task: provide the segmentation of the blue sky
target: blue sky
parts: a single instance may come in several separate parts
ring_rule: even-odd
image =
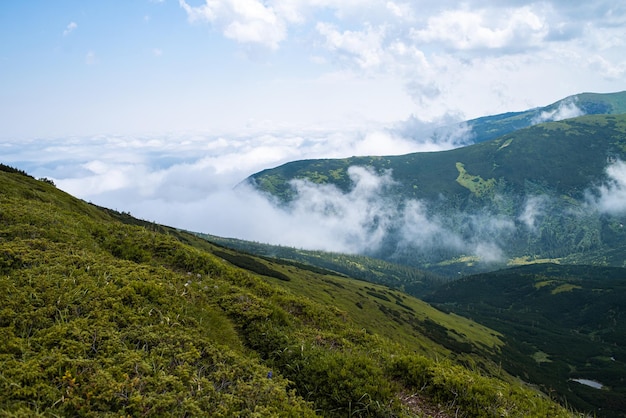
[[[185,130],[214,131],[267,122],[282,126],[322,122],[362,116],[386,120],[407,115],[409,111],[370,103],[381,100],[411,106],[399,83],[387,80],[375,84],[360,75],[341,75],[343,68],[326,61],[326,49],[315,36],[314,22],[299,24],[289,30],[289,37],[277,42],[243,35],[230,35],[224,23],[211,23],[203,18],[191,17],[178,2],[171,0],[160,1],[138,0],[105,2],[63,1],[56,2],[38,1],[5,3],[0,8],[3,41],[0,51],[2,70],[2,137],[45,137],[118,133],[158,133]],[[388,84],[396,91],[385,91]],[[330,14],[322,9],[321,16]]]
[[[245,210],[258,196],[236,194],[231,188],[251,173],[292,160],[370,154],[391,154],[448,149],[468,142],[464,128],[433,138],[431,129],[470,118],[546,105],[581,91],[610,92],[626,90],[626,4],[618,0],[573,1],[469,0],[465,1],[339,0],[33,0],[1,2],[0,17],[0,146],[2,161],[53,179],[60,188],[84,199],[155,221],[211,233],[259,240],[292,243],[295,238],[276,237],[276,225],[268,220],[286,217],[267,206],[267,228],[261,231],[254,214]],[[319,242],[332,242],[326,234]]]
[[[300,127],[312,124],[334,126],[370,121],[386,123],[413,115],[429,121],[450,113],[464,119],[545,104],[582,91],[615,91],[624,89],[626,18],[622,1],[562,2],[503,1],[497,3],[475,0],[464,2],[439,1],[225,0],[40,1],[4,2],[0,9],[0,72],[2,137],[16,138],[123,133],[234,130],[242,126]]]

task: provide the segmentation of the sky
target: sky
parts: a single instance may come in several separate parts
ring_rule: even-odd
[[[364,235],[359,212],[347,219],[323,220],[310,214],[314,206],[303,203],[286,215],[261,196],[236,185],[254,172],[297,159],[398,154],[449,149],[472,141],[457,122],[481,116],[546,105],[580,92],[612,92],[626,90],[626,4],[621,1],[504,1],[262,0],[33,0],[1,2],[0,17],[0,161],[53,180],[59,188],[83,199],[152,221],[218,235],[328,249],[346,249],[355,237],[367,243],[376,235]],[[438,126],[457,126],[435,136],[432,131]]]

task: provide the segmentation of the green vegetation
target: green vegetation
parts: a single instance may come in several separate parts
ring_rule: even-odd
[[[586,115],[605,114],[619,114],[626,113],[626,92],[620,92],[606,94],[584,93],[569,97],[547,106],[520,112],[515,112],[483,117],[468,121],[467,123],[475,137],[475,143],[488,141],[535,124],[542,114],[548,114],[556,112],[560,106],[575,105]]]
[[[498,352],[501,342],[499,334],[466,319],[443,313],[398,291],[300,267],[296,263],[258,258],[211,244],[192,235],[90,205],[61,192],[48,183],[3,168],[0,177],[0,416],[239,416],[421,416],[434,413],[452,416],[571,416],[569,412],[536,391],[497,369],[484,355]]]
[[[342,275],[369,282],[380,284],[404,291],[414,296],[420,297],[429,293],[438,286],[450,280],[442,276],[437,275],[424,270],[379,259],[364,256],[297,249],[284,246],[271,245],[229,238],[224,238],[206,234],[196,233],[196,235],[214,244],[234,249],[243,252],[277,260],[284,264],[291,264],[301,269],[311,270],[321,274],[329,274]]]
[[[396,205],[400,219],[408,201],[421,201],[427,218],[436,218],[441,226],[450,235],[471,239],[482,231],[482,240],[490,243],[493,239],[504,252],[501,267],[526,259],[546,259],[571,264],[594,264],[624,266],[626,234],[624,215],[594,212],[587,203],[597,192],[596,187],[607,181],[606,169],[609,164],[626,159],[626,114],[615,115],[606,114],[586,116],[524,128],[492,140],[444,152],[418,153],[387,157],[355,157],[346,159],[297,161],[253,175],[249,180],[266,192],[274,194],[286,204],[297,197],[289,182],[293,179],[307,179],[334,185],[344,191],[349,191],[353,185],[344,173],[351,166],[365,166],[380,174],[391,172],[395,184],[381,192],[379,198]],[[449,277],[478,272],[495,268],[474,257],[471,248],[442,247],[431,249],[419,244],[407,245],[402,224],[393,224],[389,229],[381,247],[367,255],[390,262],[416,267]],[[492,219],[505,219],[512,228],[496,237],[486,232]],[[615,96],[602,96],[595,101],[607,100],[603,108],[620,109],[625,92]],[[541,199],[532,213],[541,221],[531,225],[524,223],[526,206],[536,198]],[[268,177],[272,184],[272,189],[262,188]]]
[[[503,334],[505,343],[497,357],[507,371],[525,380],[539,384],[547,391],[553,391],[570,405],[606,417],[623,417],[626,409],[626,384],[623,379],[626,374],[626,323],[623,318],[626,311],[626,269],[588,266],[565,266],[550,264],[538,264],[472,276],[445,285],[426,298],[441,309],[469,317]],[[600,390],[577,383],[571,379],[586,379],[600,382],[606,387]]]
[[[483,197],[492,192],[495,184],[495,180],[491,179],[485,180],[479,176],[474,176],[470,174],[466,171],[463,163],[457,162],[456,167],[459,173],[459,174],[456,180],[460,185],[466,188],[473,194],[478,197]]]

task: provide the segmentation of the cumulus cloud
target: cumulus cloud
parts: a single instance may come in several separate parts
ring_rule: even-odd
[[[519,49],[520,45],[531,46],[541,42],[547,33],[547,26],[543,19],[530,6],[505,10],[488,11],[487,9],[477,10],[462,9],[456,10],[446,10],[437,15],[429,17],[426,28],[413,30],[412,34],[418,42],[437,42],[455,50],[494,49],[502,49],[506,48]]]
[[[206,0],[205,4],[198,6],[191,6],[184,0],[179,0],[179,4],[186,12],[190,21],[206,21],[217,26],[226,37],[242,43],[250,43],[263,45],[275,50],[287,35],[286,25],[290,18],[296,18],[290,15],[279,15],[275,8],[257,0],[230,0],[222,1]]]
[[[559,78],[556,96],[546,97],[546,101],[579,92],[570,90],[575,83],[601,75],[594,83],[602,85],[602,80],[619,80],[626,71],[626,60],[623,56],[624,38],[618,30],[626,19],[626,10],[608,2],[577,4],[569,2],[548,2],[522,3],[513,0],[494,3],[481,0],[473,0],[460,3],[449,0],[434,3],[373,0],[362,1],[302,0],[287,2],[276,0],[206,0],[198,6],[192,6],[185,0],[178,0],[191,22],[207,22],[224,35],[241,43],[261,45],[277,50],[293,41],[299,48],[306,44],[313,62],[325,67],[329,63],[353,70],[356,78],[364,74],[374,82],[379,78],[390,77],[403,81],[407,95],[415,101],[415,115],[422,120],[431,120],[451,110],[466,112],[465,119],[497,113],[504,109],[523,109],[538,105],[527,98],[546,94],[545,80]]]
[[[340,31],[334,25],[327,23],[321,22],[317,24],[317,30],[326,39],[326,45],[331,51],[339,54],[339,56],[346,56],[357,63],[359,67],[366,69],[379,66],[382,62],[384,53],[382,43],[384,36],[384,28],[381,27],[375,28],[367,24],[365,30],[359,31]]]
[[[66,36],[73,32],[78,26],[75,22],[74,23],[73,21],[68,24],[63,32],[63,36]]]

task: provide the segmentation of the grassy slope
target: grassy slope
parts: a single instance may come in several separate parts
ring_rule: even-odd
[[[581,193],[590,185],[590,181],[600,178],[607,163],[607,157],[626,158],[626,115],[596,115],[537,125],[502,137],[495,140],[443,152],[416,153],[399,156],[377,157],[354,157],[345,159],[297,161],[257,173],[250,178],[261,189],[287,200],[294,195],[288,183],[291,179],[305,178],[317,183],[331,183],[346,191],[352,186],[346,170],[352,165],[371,166],[378,172],[393,170],[393,179],[400,183],[395,193],[405,198],[434,199],[441,195],[461,204],[471,197],[483,198],[464,181],[463,173],[488,181],[493,178],[492,193],[497,185],[502,182],[518,191],[524,191],[534,185],[543,186],[556,193],[580,197]]]
[[[196,237],[157,225],[139,226],[121,223],[116,217],[135,223],[129,216],[99,209],[58,191],[49,184],[17,173],[0,173],[0,416],[117,416],[124,415],[299,416],[328,415],[412,416],[420,412],[454,410],[463,416],[568,416],[567,412],[534,391],[505,376],[490,379],[455,363],[450,348],[463,347],[455,356],[468,363],[482,358],[480,354],[498,349],[497,334],[474,323],[437,312],[424,303],[385,288],[263,260],[216,247]],[[448,348],[427,338],[428,334],[443,342]]]
[[[427,294],[435,288],[450,279],[419,269],[365,256],[326,252],[322,251],[312,251],[229,238],[224,238],[206,234],[195,233],[200,237],[210,242],[241,251],[261,256],[293,261],[303,268],[315,268],[321,271],[325,270],[372,283],[376,283],[398,289],[417,297]]]
[[[576,407],[595,411],[598,416],[623,417],[626,409],[626,384],[623,379],[626,372],[626,323],[623,317],[626,310],[626,269],[588,266],[562,266],[551,264],[543,264],[516,268],[473,276],[442,286],[428,299],[444,309],[468,316],[506,335],[506,344],[502,349],[502,365],[509,371],[533,382],[542,382],[545,387],[558,392]],[[599,381],[606,386],[602,391],[569,380],[580,378]]]

